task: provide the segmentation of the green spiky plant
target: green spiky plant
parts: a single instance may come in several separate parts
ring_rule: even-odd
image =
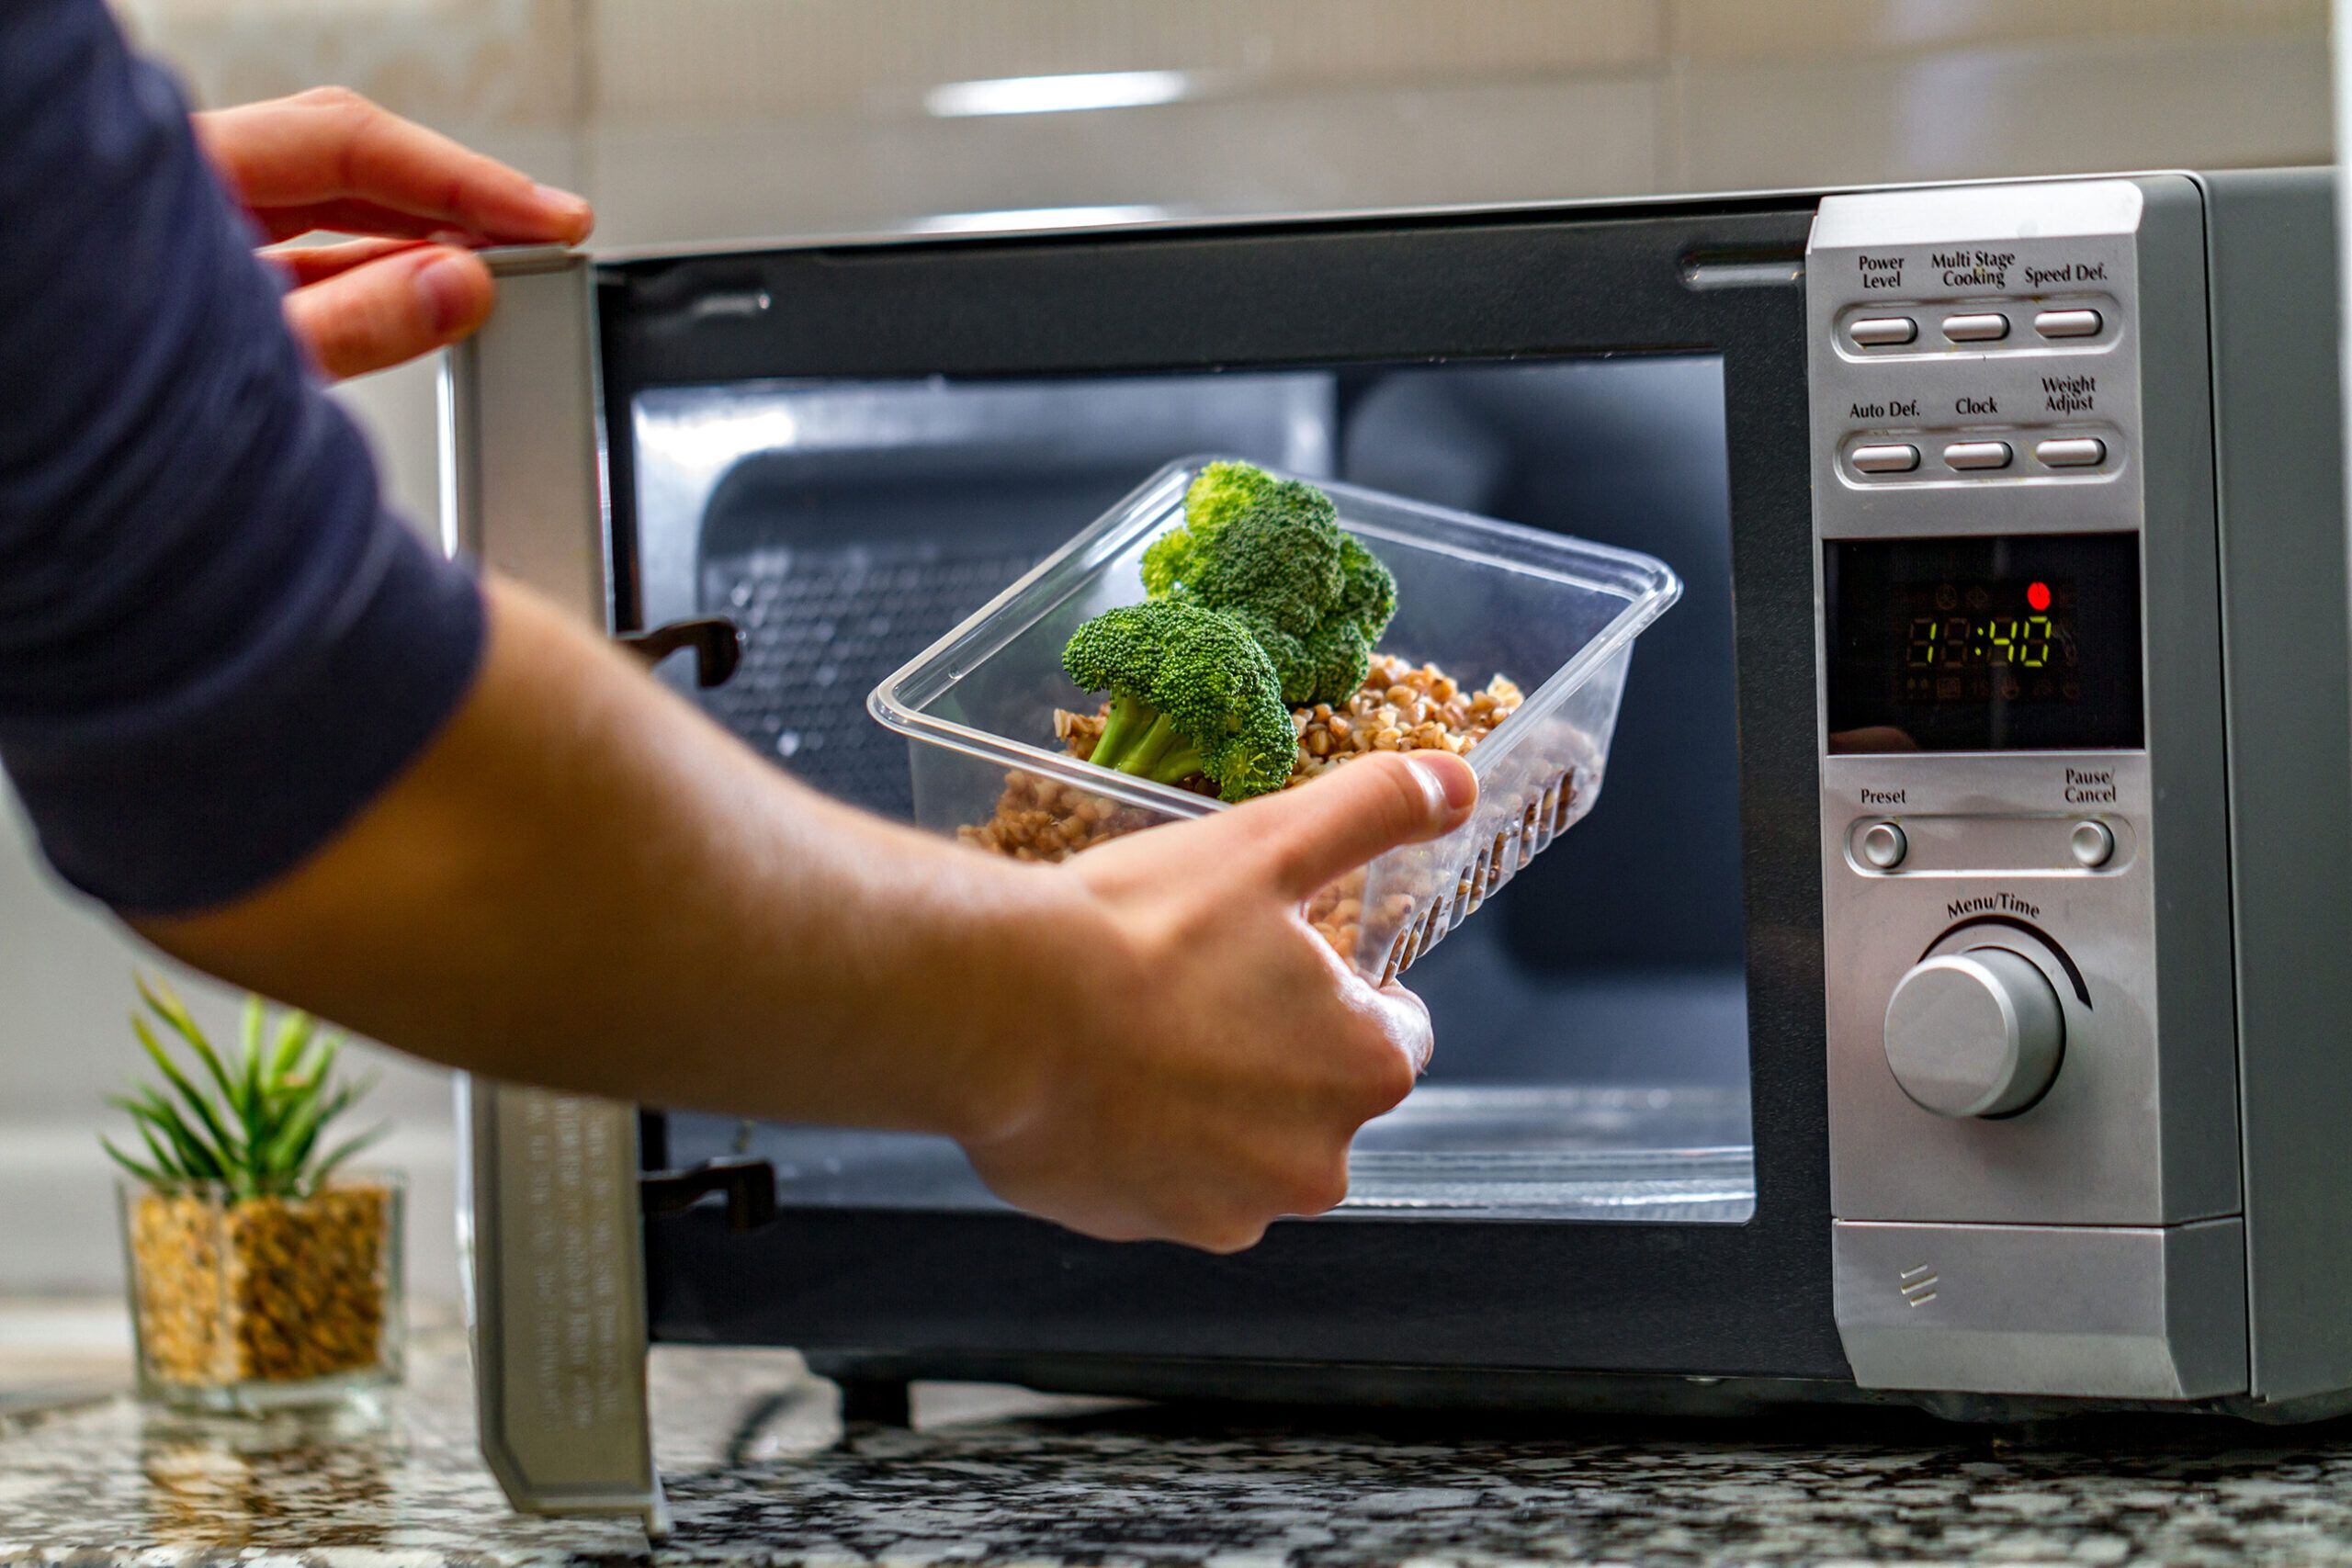
[[[178,997],[162,982],[133,975],[141,997],[155,1022],[133,1010],[130,1026],[164,1081],[107,1100],[131,1117],[148,1157],[134,1157],[103,1136],[101,1145],[123,1168],[151,1188],[166,1192],[202,1183],[217,1184],[233,1200],[306,1196],[388,1129],[379,1126],[330,1145],[322,1135],[373,1084],[331,1080],[342,1037],[322,1032],[315,1019],[299,1010],[283,1010],[271,1032],[261,998],[249,995],[243,1008],[240,1044],[232,1054],[215,1048]],[[157,1023],[195,1065],[193,1072],[167,1047]]]

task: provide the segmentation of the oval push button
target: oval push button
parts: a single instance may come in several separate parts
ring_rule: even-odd
[[[2106,460],[2107,449],[2104,441],[2092,437],[2048,439],[2039,443],[2034,449],[2035,457],[2043,466],[2051,468],[2078,468],[2098,466]]]
[[[2012,459],[2012,449],[2006,441],[1953,443],[1945,447],[1942,454],[1945,464],[1954,470],[1990,470],[2008,468]]]
[[[1849,454],[1849,462],[1856,471],[1868,474],[1902,473],[1913,471],[1919,467],[1920,457],[1917,447],[1908,444],[1878,444],[1854,447]]]
[[[1893,822],[1878,822],[1866,829],[1860,839],[1861,858],[1874,868],[1884,871],[1894,869],[1902,863],[1908,852],[1907,839],[1901,828]]]
[[[2036,332],[2044,338],[2056,339],[2095,336],[2103,329],[2103,317],[2098,310],[2088,309],[2044,310],[2035,316],[2033,323]]]
[[[1952,315],[1945,318],[1942,324],[1943,335],[1953,343],[1999,341],[2008,336],[2009,321],[2005,315],[1996,312]]]
[[[1857,319],[1849,325],[1848,333],[1851,342],[1860,347],[1881,347],[1900,345],[1914,342],[1917,336],[1917,323],[1912,318],[1896,316]]]

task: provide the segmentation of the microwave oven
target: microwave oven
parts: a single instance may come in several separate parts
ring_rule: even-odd
[[[643,1359],[659,1341],[797,1346],[861,1413],[891,1414],[913,1379],[981,1379],[1091,1393],[1729,1411],[1810,1400],[1911,1401],[1962,1417],[2125,1406],[2293,1420],[2344,1410],[2352,1383],[2352,1166],[2334,1145],[2352,1099],[2352,741],[2333,193],[2327,171],[2237,171],[616,254],[509,254],[496,311],[445,378],[446,508],[453,543],[653,655],[695,647],[660,669],[743,739],[819,787],[888,813],[910,809],[905,742],[865,716],[866,692],[1171,457],[1222,452],[1644,550],[1673,565],[1687,592],[1634,659],[1605,800],[1411,977],[1433,1008],[1440,1054],[1421,1089],[1360,1138],[1348,1203],[1235,1258],[1085,1240],[999,1204],[943,1141],[672,1114],[477,1080],[466,1089],[469,1241],[486,1458],[521,1506],[658,1514]]]

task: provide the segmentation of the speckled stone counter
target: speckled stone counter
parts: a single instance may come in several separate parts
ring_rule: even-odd
[[[475,1461],[463,1357],[444,1342],[416,1357],[411,1386],[375,1412],[247,1424],[188,1423],[118,1400],[0,1418],[0,1565],[311,1563],[322,1568],[421,1568],[566,1562],[1217,1564],[1812,1562],[2352,1562],[2352,1428],[2271,1431],[2216,1423],[2137,1420],[2004,1432],[1948,1427],[1899,1413],[1836,1411],[1797,1419],[1720,1424],[1408,1416],[1272,1419],[1258,1413],[1110,1405],[971,1390],[925,1399],[918,1430],[840,1428],[831,1393],[781,1353],[661,1351],[655,1359],[660,1456],[676,1514],[676,1535],[655,1548],[625,1524],[516,1518]]]

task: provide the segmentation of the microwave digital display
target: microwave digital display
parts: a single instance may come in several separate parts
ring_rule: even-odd
[[[1891,612],[1907,622],[1899,699],[1903,704],[1983,703],[1997,698],[2012,702],[2079,702],[2081,693],[2073,581],[2038,578],[2026,581],[1964,581],[1906,584],[1896,592]]]
[[[1952,539],[1838,541],[1826,547],[1831,753],[2134,749],[2143,744],[2137,537],[2130,534]]]

